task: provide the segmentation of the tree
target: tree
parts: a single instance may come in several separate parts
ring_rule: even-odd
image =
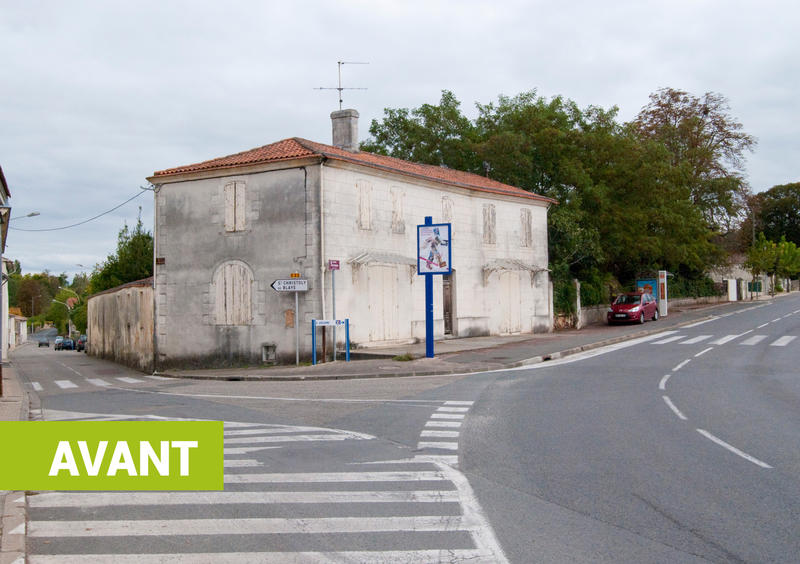
[[[800,272],[800,250],[794,242],[788,241],[782,236],[776,246],[775,269],[775,274],[782,278],[795,278]]]
[[[759,233],[758,237],[748,253],[748,257],[745,266],[751,270],[754,279],[763,274],[770,276],[773,280],[772,288],[775,289],[775,277],[784,278],[796,277],[800,272],[800,249],[792,242],[783,237],[778,243],[768,240],[763,233]]]
[[[701,278],[709,267],[722,262],[721,250],[713,237],[715,224],[736,217],[747,187],[740,175],[744,153],[755,141],[737,130],[742,127],[727,116],[727,102],[719,95],[709,94],[699,101],[680,91],[665,90],[651,96],[651,103],[631,125],[617,122],[617,108],[579,107],[575,102],[558,96],[544,99],[533,90],[513,97],[499,96],[495,103],[477,104],[478,116],[472,123],[460,113],[460,102],[449,92],[443,92],[439,106],[424,105],[415,110],[386,110],[383,121],[373,121],[370,131],[374,138],[362,144],[362,149],[401,158],[490,175],[493,179],[558,200],[548,215],[550,269],[557,296],[569,294],[572,278],[591,279],[598,284],[615,284],[614,277],[627,283],[643,273],[665,268],[689,279]],[[595,287],[592,295],[604,295],[603,288]]]
[[[369,131],[374,138],[361,143],[361,149],[367,151],[425,164],[442,165],[461,170],[476,172],[480,164],[471,145],[475,133],[474,126],[461,112],[460,103],[451,92],[446,90],[442,92],[439,105],[424,104],[414,110],[385,108],[383,121],[372,120]]]
[[[17,308],[19,306],[24,316],[29,317],[40,314],[49,308],[49,304],[55,294],[51,285],[47,274],[27,274],[20,279],[16,297]]]
[[[789,184],[775,186],[764,192],[755,195],[758,227],[762,230],[767,238],[774,241],[783,238],[800,246],[800,183],[791,183]]]
[[[750,269],[754,282],[761,274],[770,274],[774,266],[776,258],[775,244],[771,241],[767,240],[763,233],[759,233],[758,237],[749,250],[747,254],[747,258],[744,264],[745,268]]]
[[[664,87],[650,96],[650,102],[639,113],[634,123],[642,137],[659,140],[665,145],[672,155],[674,167],[679,170],[683,181],[690,189],[693,204],[699,207],[711,229],[731,228],[740,220],[749,188],[744,178],[745,152],[754,150],[756,139],[742,131],[743,126],[731,116],[728,100],[721,94],[710,92],[699,98],[683,91]]]
[[[119,232],[116,252],[108,256],[105,262],[96,266],[90,278],[89,289],[91,293],[97,293],[130,282],[143,279],[152,276],[153,262],[153,238],[150,232],[144,230],[140,217],[133,231],[129,230],[127,223]]]

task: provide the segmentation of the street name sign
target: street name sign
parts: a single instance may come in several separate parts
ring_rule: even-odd
[[[303,292],[308,291],[308,280],[296,278],[294,279],[279,279],[274,281],[271,286],[275,291],[282,292]]]

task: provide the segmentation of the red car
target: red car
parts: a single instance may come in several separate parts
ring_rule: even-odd
[[[643,323],[647,320],[651,319],[654,321],[658,320],[659,315],[657,301],[651,294],[636,292],[630,292],[618,296],[611,305],[607,313],[607,319],[609,324],[620,322],[634,322]]]

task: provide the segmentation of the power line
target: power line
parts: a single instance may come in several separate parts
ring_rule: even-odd
[[[93,221],[118,209],[128,203],[144,194],[146,192],[142,191],[120,204],[112,208],[93,217],[80,222],[65,226],[53,228],[35,229],[29,229],[13,227],[9,226],[9,229],[27,232],[43,232],[63,230],[76,227]]]

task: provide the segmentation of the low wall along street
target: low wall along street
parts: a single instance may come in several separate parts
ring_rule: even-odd
[[[144,280],[129,283],[92,296],[88,300],[87,349],[88,354],[117,362],[145,372],[150,372],[154,369],[153,362],[154,355],[153,344],[153,295],[152,277]]]

